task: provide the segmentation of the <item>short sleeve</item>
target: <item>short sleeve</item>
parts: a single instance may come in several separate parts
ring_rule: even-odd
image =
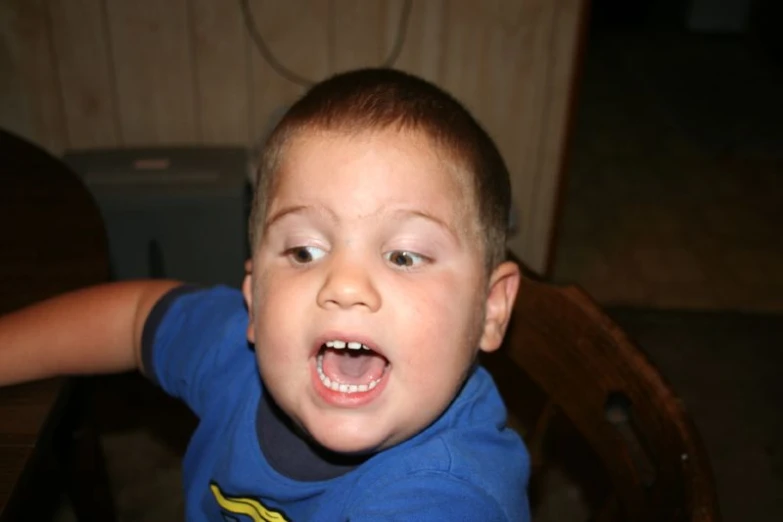
[[[246,339],[248,315],[241,293],[236,289],[220,286],[208,288],[180,286],[165,294],[152,309],[146,321],[142,336],[142,359],[146,375],[167,393],[181,399],[198,415],[202,412],[214,389],[225,378],[223,369],[236,358],[254,360],[251,349]]]
[[[403,480],[399,480],[373,488],[374,493],[358,501],[351,509],[347,517],[348,522],[395,521],[440,522],[450,520],[458,520],[490,522],[512,522],[509,517],[493,497],[473,484],[468,483],[447,473],[435,472],[421,472],[410,476]],[[527,501],[522,490],[520,496],[520,505],[525,505]]]

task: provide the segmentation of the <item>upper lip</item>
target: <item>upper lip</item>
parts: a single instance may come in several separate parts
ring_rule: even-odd
[[[345,332],[330,331],[319,336],[315,342],[314,351],[315,355],[327,341],[331,341],[338,340],[348,342],[359,342],[374,352],[386,358],[385,354],[371,338],[362,334],[349,333]]]

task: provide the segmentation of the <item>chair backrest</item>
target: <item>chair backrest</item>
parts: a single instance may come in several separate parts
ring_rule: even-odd
[[[60,293],[108,280],[108,244],[100,211],[81,179],[60,160],[35,144],[0,128],[0,239],[0,315]]]
[[[531,453],[533,468],[530,494],[535,513],[537,479],[551,464],[563,469],[580,488],[596,520],[713,522],[719,519],[712,472],[699,436],[683,405],[650,361],[583,291],[575,287],[558,287],[525,277],[522,282],[505,345],[500,351],[483,358],[482,362],[492,372],[507,403],[511,417],[520,425]]]

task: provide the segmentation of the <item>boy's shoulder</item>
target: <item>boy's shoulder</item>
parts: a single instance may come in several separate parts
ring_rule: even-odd
[[[154,306],[146,319],[142,337],[142,358],[145,374],[168,393],[183,400],[198,414],[205,406],[202,399],[214,397],[214,390],[231,390],[230,384],[237,380],[237,371],[249,367],[248,362],[253,360],[253,353],[246,340],[247,313],[241,293],[236,289],[222,286],[206,287],[183,285],[168,292]]]
[[[150,346],[156,342],[165,341],[176,335],[203,338],[205,334],[213,333],[213,338],[205,338],[206,341],[226,340],[225,331],[236,330],[244,340],[244,330],[239,329],[247,325],[247,313],[241,292],[235,288],[223,286],[204,287],[196,285],[182,285],[172,289],[161,297],[151,310],[145,321],[142,340],[143,346]]]
[[[220,327],[225,326],[227,322],[238,317],[246,319],[246,312],[241,292],[235,288],[224,286],[203,287],[198,285],[185,284],[173,288],[163,295],[153,307],[146,319],[142,342],[152,342],[155,336],[160,333],[162,327],[166,329],[180,329],[184,326],[195,326],[191,334],[196,335],[199,330],[204,330],[211,327]]]

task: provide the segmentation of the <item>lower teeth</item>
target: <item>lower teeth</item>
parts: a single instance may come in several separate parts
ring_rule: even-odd
[[[317,371],[320,379],[324,386],[334,391],[348,394],[366,392],[376,387],[381,382],[382,377],[372,381],[368,384],[360,384],[362,385],[340,383],[333,381],[327,376],[325,374],[322,367],[323,363],[323,355],[319,355],[317,358]]]

